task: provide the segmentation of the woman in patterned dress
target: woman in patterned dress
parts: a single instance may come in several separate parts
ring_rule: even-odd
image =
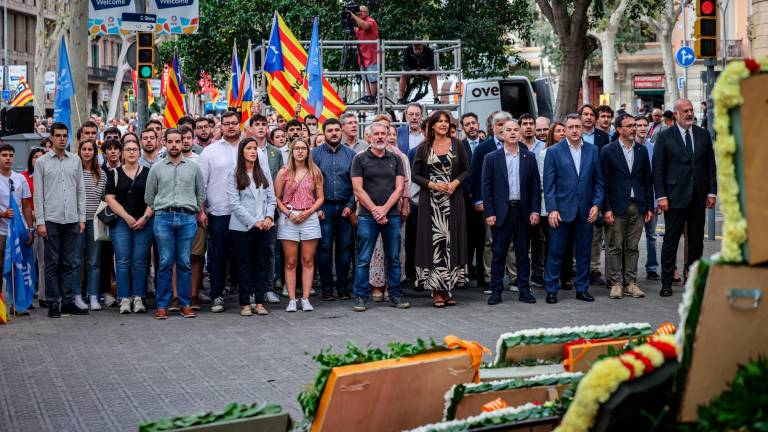
[[[427,136],[416,152],[412,170],[412,181],[421,187],[419,195],[419,209],[417,222],[416,255],[415,261],[418,285],[432,291],[434,306],[440,308],[457,304],[451,293],[453,287],[467,283],[467,259],[465,206],[460,184],[468,177],[469,165],[462,143],[449,135],[451,116],[445,111],[435,111],[427,121]]]

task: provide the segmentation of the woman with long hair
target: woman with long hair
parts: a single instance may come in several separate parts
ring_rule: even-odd
[[[98,148],[94,140],[83,140],[78,147],[78,155],[81,159],[85,189],[86,213],[86,228],[83,234],[78,237],[79,241],[78,253],[81,269],[84,256],[86,260],[87,268],[86,274],[87,284],[87,293],[91,310],[100,310],[99,297],[99,290],[101,251],[101,242],[94,240],[94,217],[97,209],[104,196],[106,177],[98,163],[97,158]],[[75,295],[75,304],[83,310],[86,306],[80,299],[80,295]]]
[[[33,183],[34,169],[37,159],[45,154],[45,150],[40,147],[33,147],[30,151],[27,163],[27,170],[21,173],[27,181],[30,191],[34,195],[34,185]],[[45,275],[44,256],[44,241],[39,235],[35,229],[34,231],[33,249],[35,254],[38,275]],[[38,302],[41,308],[47,307],[47,303],[45,299],[45,277],[37,277]],[[34,199],[31,202],[33,220],[35,220],[34,203]]]
[[[564,123],[556,121],[551,124],[546,140],[545,147],[546,148],[558,143],[564,139],[566,134],[566,129]]]
[[[154,237],[153,232],[152,209],[146,206],[144,195],[149,169],[144,169],[138,162],[140,151],[138,143],[128,141],[123,148],[123,163],[119,168],[107,171],[106,201],[110,208],[118,217],[116,224],[109,229],[115,253],[117,292],[120,303],[120,314],[147,312],[142,297],[145,295],[149,270],[150,248]]]
[[[246,138],[239,143],[236,167],[229,175],[227,183],[227,192],[231,214],[229,225],[234,250],[237,257],[239,300],[241,307],[241,316],[252,316],[253,312],[259,315],[267,315],[269,311],[264,307],[267,281],[267,267],[269,261],[270,230],[274,224],[273,219],[276,203],[274,191],[270,176],[263,173],[258,158],[258,146],[254,138]],[[255,310],[251,311],[250,302],[251,295],[255,297]]]
[[[417,150],[412,169],[412,181],[420,186],[415,261],[418,285],[432,291],[434,307],[440,308],[457,304],[451,292],[455,286],[467,283],[467,260],[466,217],[461,183],[466,179],[469,173],[468,157],[461,142],[450,136],[451,115],[443,110],[434,112],[427,120],[425,140]]]
[[[307,141],[300,138],[291,143],[287,164],[280,170],[276,178],[275,189],[278,198],[277,206],[281,214],[279,222],[277,238],[282,242],[284,261],[285,279],[289,296],[289,303],[285,311],[292,312],[297,311],[296,294],[296,270],[300,243],[301,243],[302,307],[304,311],[314,310],[309,300],[314,274],[314,256],[321,233],[317,212],[324,201],[322,174],[311,158]]]
[[[375,302],[389,301],[386,283],[386,274],[385,259],[383,245],[383,241],[380,236],[376,243],[370,264],[369,283],[372,289],[372,300]],[[401,239],[405,239],[405,230],[406,226],[405,221],[409,215],[410,183],[411,173],[410,164],[408,158],[397,146],[397,129],[393,126],[389,126],[387,137],[387,150],[394,153],[400,157],[403,164],[405,175],[405,181],[403,191],[403,195],[399,205],[401,209]],[[405,268],[405,241],[400,241],[400,259],[401,267]],[[405,270],[401,274],[401,281],[406,278]],[[388,122],[389,115],[383,115]]]

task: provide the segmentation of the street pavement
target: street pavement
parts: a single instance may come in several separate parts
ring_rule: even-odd
[[[313,298],[314,312],[285,313],[285,298],[280,305],[272,305],[269,317],[240,317],[235,297],[229,299],[226,313],[213,314],[204,309],[195,320],[173,316],[164,322],[153,320],[151,314],[118,315],[117,308],[95,312],[85,317],[67,316],[51,321],[40,308],[8,325],[0,326],[0,431],[135,431],[139,422],[174,415],[221,408],[229,402],[271,401],[283,405],[295,419],[301,419],[296,397],[302,387],[311,382],[319,369],[310,357],[324,348],[344,349],[346,341],[378,347],[395,340],[411,342],[420,337],[440,339],[449,334],[478,341],[493,349],[499,333],[528,328],[627,322],[650,322],[654,326],[667,321],[677,323],[677,306],[681,297],[681,287],[675,287],[671,298],[659,297],[660,283],[645,279],[645,238],[641,239],[639,284],[647,294],[646,298],[610,300],[606,288],[590,287],[597,302],[589,304],[575,300],[573,291],[561,292],[559,305],[545,305],[543,289],[534,290],[538,303],[529,306],[516,301],[516,294],[507,292],[501,305],[492,307],[485,304],[485,297],[478,288],[455,291],[459,306],[436,310],[424,293],[406,292],[413,306],[408,310],[399,310],[374,302],[367,313],[353,313],[351,301],[324,302]],[[705,241],[705,256],[720,250],[719,241]],[[682,246],[678,266],[682,269]]]

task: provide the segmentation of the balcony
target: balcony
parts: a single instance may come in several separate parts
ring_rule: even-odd
[[[736,40],[718,40],[718,46],[719,50],[718,54],[718,58],[723,58],[725,54],[729,59],[734,58],[743,58],[743,48],[742,39],[738,39]],[[694,44],[694,40],[690,40],[686,41],[681,41],[680,46],[688,46],[693,48]]]
[[[117,73],[117,67],[113,66],[106,66],[102,67],[88,67],[88,78],[89,82],[97,81],[98,82],[105,82],[114,81],[115,77]],[[131,77],[130,73],[126,73],[123,78],[123,82],[131,82]]]

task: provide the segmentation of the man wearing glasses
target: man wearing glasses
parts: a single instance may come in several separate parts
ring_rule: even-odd
[[[46,297],[50,303],[48,317],[58,318],[64,313],[79,315],[88,315],[88,310],[79,308],[73,303],[75,294],[80,288],[80,275],[77,271],[77,254],[72,253],[76,248],[79,236],[85,231],[85,191],[82,164],[78,156],[66,151],[69,130],[65,124],[56,122],[51,126],[53,150],[40,157],[35,165],[34,186],[34,202],[37,233],[45,242],[45,275]]]
[[[535,119],[535,135],[537,139],[541,141],[546,143],[549,130],[550,126],[550,119],[546,117],[541,116]]]

